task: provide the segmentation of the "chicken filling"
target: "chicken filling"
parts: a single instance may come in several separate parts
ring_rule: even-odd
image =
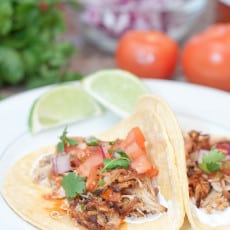
[[[60,138],[61,141],[57,144],[58,150],[56,154],[48,155],[38,161],[32,172],[34,183],[43,184],[48,184],[51,189],[50,193],[45,195],[46,199],[57,200],[63,200],[61,208],[63,208],[70,217],[79,224],[84,227],[91,230],[110,229],[117,229],[124,221],[126,217],[135,218],[146,217],[150,215],[158,214],[167,211],[167,208],[160,204],[158,198],[159,192],[157,187],[153,182],[158,173],[158,171],[154,164],[149,161],[146,153],[144,136],[138,128],[134,128],[129,133],[125,140],[118,140],[110,142],[104,142],[92,137],[87,139],[81,138],[68,138],[65,131]],[[56,217],[61,215],[59,210],[52,210]]]
[[[202,134],[196,131],[192,131],[188,133],[188,136],[185,141],[186,145],[186,149],[187,169],[187,174],[189,182],[189,193],[190,197],[194,202],[197,208],[204,208],[209,215],[215,211],[222,211],[230,206],[230,141],[226,140],[223,140],[212,143],[210,136]]]

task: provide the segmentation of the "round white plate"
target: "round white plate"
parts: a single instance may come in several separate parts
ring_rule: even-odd
[[[195,129],[207,133],[211,133],[218,135],[230,136],[230,94],[220,91],[208,88],[180,82],[156,80],[143,80],[153,93],[162,97],[169,103],[176,114],[181,127],[186,130]],[[0,102],[0,190],[1,190],[5,174],[11,165],[18,159],[24,155],[40,147],[51,143],[56,142],[64,127],[53,129],[33,136],[29,133],[27,123],[30,109],[35,99],[50,88],[50,86],[25,92],[9,98]],[[85,136],[94,134],[107,129],[117,122],[121,119],[108,111],[101,116],[73,124],[68,126],[68,130],[70,134]],[[25,230],[35,229],[31,225],[25,222],[12,211],[5,202],[2,196],[0,196],[0,206],[1,226],[6,230],[10,229]]]

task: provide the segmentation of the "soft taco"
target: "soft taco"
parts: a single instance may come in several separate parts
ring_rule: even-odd
[[[185,135],[185,143],[186,161],[187,171],[181,174],[183,183],[184,196],[186,212],[193,229],[206,230],[225,230],[230,229],[230,217],[229,219],[230,211],[230,140],[225,138],[217,138],[207,134],[203,134],[195,130],[193,130]],[[182,160],[180,164],[183,164]]]
[[[26,156],[17,162],[9,171],[5,179],[3,194],[8,203],[22,218],[40,229],[118,229],[169,229],[173,230],[180,229],[183,223],[185,214],[184,210],[182,193],[177,169],[178,161],[175,157],[175,145],[182,153],[184,144],[177,121],[167,104],[155,96],[145,96],[139,101],[136,111],[128,118],[109,130],[94,137],[69,137],[65,129],[58,144],[40,149]]]

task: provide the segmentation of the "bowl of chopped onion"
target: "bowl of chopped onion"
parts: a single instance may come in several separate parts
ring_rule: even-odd
[[[88,40],[104,50],[113,52],[116,47],[117,41],[123,34],[129,30],[160,30],[176,40],[179,41],[187,34],[206,6],[207,0],[82,0],[80,2],[84,9],[81,12],[80,19],[84,26],[84,34],[87,40]]]

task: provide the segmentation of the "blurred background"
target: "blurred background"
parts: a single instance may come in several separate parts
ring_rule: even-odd
[[[16,0],[0,1],[0,97],[4,98],[10,95],[29,89],[54,83],[72,80],[79,80],[85,75],[100,69],[113,68],[117,67],[115,56],[115,52],[117,43],[123,34],[130,30],[136,29],[147,30],[155,30],[163,32],[176,41],[181,49],[192,36],[199,33],[217,21],[224,21],[230,15],[230,11],[224,19],[224,13],[218,13],[223,8],[223,4],[215,0],[107,0],[92,0],[78,1],[44,0],[40,1],[32,0],[18,1]],[[173,80],[185,81],[180,64],[178,64],[176,70],[171,78]]]

